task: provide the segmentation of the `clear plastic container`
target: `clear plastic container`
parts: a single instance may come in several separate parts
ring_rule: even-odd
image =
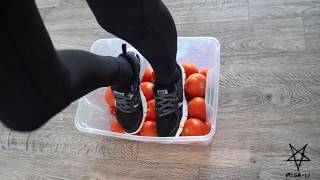
[[[210,143],[216,131],[216,123],[218,100],[219,79],[220,67],[220,45],[218,40],[212,37],[178,37],[178,50],[177,57],[178,63],[191,63],[196,65],[200,69],[209,69],[207,77],[206,96],[205,95],[206,103],[207,119],[210,120],[213,126],[211,132],[205,136],[172,137],[147,137],[115,133],[110,130],[111,122],[116,118],[109,113],[108,107],[104,101],[104,96],[105,88],[98,89],[80,99],[75,118],[75,125],[80,131],[107,136],[137,141],[163,143],[166,144],[197,144],[206,145]],[[121,52],[121,44],[127,43],[129,48],[132,47],[126,42],[116,38],[109,39],[100,39],[94,42],[91,48],[91,52],[100,55],[118,56]]]

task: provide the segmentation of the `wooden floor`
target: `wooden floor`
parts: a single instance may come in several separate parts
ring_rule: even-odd
[[[74,117],[77,104],[73,104],[36,132],[24,134],[13,132],[0,125],[0,180],[16,179],[174,179],[285,179],[285,173],[297,171],[295,163],[286,161],[292,154],[289,143],[297,149],[308,143],[305,154],[311,161],[307,162],[303,161],[300,169],[301,173],[310,172],[310,179],[320,179],[320,0],[171,0],[164,0],[176,20],[179,36],[213,36],[220,40],[222,46],[221,59],[221,73],[219,103],[216,134],[210,146],[159,145],[134,142],[81,133],[74,126]],[[95,39],[112,36],[99,27],[87,5],[83,0],[38,0],[38,4],[43,18],[56,48],[69,48],[86,50]]]

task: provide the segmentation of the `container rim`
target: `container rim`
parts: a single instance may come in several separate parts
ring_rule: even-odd
[[[194,143],[201,142],[206,142],[211,139],[215,133],[216,128],[212,128],[212,129],[209,134],[208,134],[204,136],[198,136],[170,137],[154,137],[142,136],[138,136],[134,135],[117,133],[110,131],[105,131],[97,129],[93,131],[88,128],[82,128],[76,120],[75,123],[75,127],[80,131],[88,133],[96,134],[117,138],[131,140],[135,141],[148,142],[159,142],[169,144],[175,144],[178,142],[183,142],[187,143],[194,142]],[[173,140],[174,138],[174,141],[170,141]]]
[[[221,52],[220,51],[221,46],[220,43],[217,38],[209,36],[203,36],[195,37],[179,36],[178,39],[206,39],[211,40],[215,43],[217,48],[216,47],[216,51],[217,51]],[[101,41],[110,40],[116,40],[121,38],[112,37],[114,38],[105,38],[99,39],[95,41],[92,44],[91,42],[90,51],[91,52],[93,51],[93,47],[97,45],[96,44],[100,43]]]

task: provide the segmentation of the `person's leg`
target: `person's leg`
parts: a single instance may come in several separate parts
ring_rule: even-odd
[[[78,50],[57,50],[58,58],[61,62],[63,66],[67,68],[69,72],[69,83],[68,81],[69,98],[71,102],[100,87],[112,86],[127,86],[132,82],[133,78],[133,71],[131,65],[126,58],[120,57],[100,56],[89,52]]]
[[[0,121],[12,129],[24,131],[34,130],[42,125],[50,118],[63,109],[71,102],[99,87],[114,85],[125,85],[130,84],[132,77],[132,68],[129,62],[121,57],[108,57],[98,56],[88,52],[73,50],[64,50],[56,52],[42,21],[36,6],[33,0],[6,0],[1,2],[0,11],[0,21],[2,25],[0,29],[0,47],[1,51],[0,56]]]
[[[168,10],[161,0],[86,0],[95,15],[98,22],[105,30],[125,40],[135,47],[150,63],[155,71],[156,79],[154,91],[156,106],[156,112],[157,130],[159,136],[179,136],[181,132],[188,114],[187,109],[187,105],[183,89],[185,78],[184,70],[176,63],[177,39],[177,34],[174,22]]]
[[[135,47],[151,64],[156,74],[156,82],[160,84],[170,84],[178,80],[179,76],[177,69],[176,57],[177,45],[177,34],[174,22],[168,10],[161,0],[87,0],[89,6],[92,10],[99,24],[107,31],[125,40]]]

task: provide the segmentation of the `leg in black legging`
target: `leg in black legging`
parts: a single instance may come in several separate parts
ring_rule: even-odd
[[[0,35],[0,85],[0,120],[10,128],[18,130],[32,130],[38,128],[50,118],[60,111],[73,101],[99,87],[113,85],[123,85],[131,82],[131,68],[128,62],[120,58],[104,57],[81,51],[71,50],[56,52],[42,21],[36,6],[34,0],[2,0],[0,8],[0,20],[1,24]],[[105,0],[96,0],[89,3],[99,22],[105,29],[126,40],[138,49],[150,62],[155,70],[157,77],[157,82],[165,84],[175,80],[176,74],[176,30],[172,19],[168,11],[161,1],[157,0],[115,0],[111,1]]]
[[[130,63],[126,59],[122,57],[118,57],[102,56],[96,55],[89,52],[78,50],[58,50],[58,56],[64,66],[68,69],[70,73],[69,87],[70,94],[69,92],[70,101],[73,101],[83,96],[89,92],[98,88],[106,86],[115,85],[122,86],[127,85],[132,81],[133,74]]]
[[[175,24],[168,10],[161,0],[86,0],[95,15],[98,22],[105,30],[125,40],[135,47],[143,56],[147,58],[155,71],[156,75],[156,82],[160,84],[168,84],[177,80],[178,78],[176,67],[177,35]]]
[[[132,76],[131,64],[122,58],[118,58],[95,55],[87,52],[75,50],[65,50],[56,52],[42,21],[37,8],[33,0],[5,0],[0,3],[0,20],[1,24],[0,33],[0,98],[0,119],[4,124],[13,129],[22,131],[33,130],[39,127],[73,101],[97,88],[112,85],[124,85],[130,83]]]

